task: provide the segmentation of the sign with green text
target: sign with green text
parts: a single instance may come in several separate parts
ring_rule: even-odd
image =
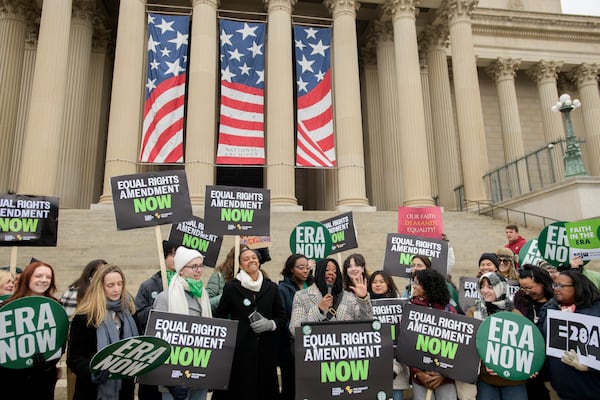
[[[572,256],[569,245],[569,241],[566,226],[567,222],[555,222],[543,228],[538,237],[538,248],[541,255],[550,265],[557,267],[565,264],[569,264]],[[584,266],[588,261],[584,261]]]
[[[420,255],[429,258],[431,261],[433,269],[439,272],[445,277],[447,273],[447,264],[448,242],[444,240],[427,238],[395,233],[388,233],[386,243],[384,262],[384,268],[390,275],[404,277],[411,277],[411,268],[412,258],[416,255]]]
[[[289,242],[291,252],[304,255],[308,259],[313,259],[317,261],[325,258],[330,254],[332,247],[332,241],[330,232],[325,225],[315,221],[306,221],[297,225],[291,232]]]
[[[543,258],[538,248],[538,239],[531,239],[524,244],[519,252],[519,265],[523,266],[524,265],[528,264],[537,266],[543,259]]]
[[[565,226],[568,236],[568,240],[572,256],[580,256],[582,260],[600,259],[600,219],[598,218],[566,223]]]
[[[58,220],[59,208],[59,199],[55,197],[43,196],[33,196],[9,194],[0,194],[0,246],[57,246],[57,240]]]
[[[348,212],[322,221],[321,223],[327,227],[331,235],[332,243],[332,251],[328,254],[333,254],[352,249],[357,248],[358,244],[356,234],[356,230],[353,221],[352,212]]]
[[[171,346],[171,351],[164,364],[140,377],[139,382],[143,384],[172,386],[181,385],[192,388],[205,388],[223,390],[228,388],[231,367],[236,340],[238,321],[194,316],[157,311],[153,310],[150,314],[145,334],[168,341]]]
[[[15,369],[30,368],[33,364],[33,355],[40,352],[46,361],[54,360],[61,357],[66,340],[69,324],[67,315],[63,307],[57,302],[49,298],[41,296],[27,296],[10,302],[0,308],[0,365],[6,368]]]
[[[91,360],[89,365],[92,372],[109,371],[109,379],[116,379],[131,378],[136,376],[140,376],[158,367],[163,364],[170,354],[170,347],[169,343],[162,339],[151,336],[134,336],[108,345],[95,354]]]
[[[392,331],[391,332],[392,339],[395,347],[398,330],[402,316],[403,308],[409,301],[408,299],[396,298],[380,298],[380,299],[371,299],[373,316],[382,323],[385,324],[390,325]]]
[[[179,222],[172,225],[170,233],[169,240],[188,248],[197,250],[203,255],[204,259],[203,264],[215,268],[223,240],[222,236],[215,235],[206,231],[204,226],[204,222],[203,218],[193,217],[190,221]]]
[[[477,333],[476,340],[478,353],[485,366],[489,368],[502,378],[515,381],[526,380],[533,374],[540,370],[545,360],[545,341],[539,329],[528,319],[522,315],[513,312],[503,311],[490,316],[482,322]]]
[[[185,171],[181,170],[164,171],[111,177],[111,185],[117,229],[123,230],[167,224],[189,220],[193,217]]]
[[[396,356],[399,362],[424,370],[437,372],[449,378],[472,383],[476,382],[478,375],[480,361],[475,344],[475,336],[481,321],[465,316],[423,306],[408,304],[404,307],[402,320],[400,324],[400,332],[398,336]]]
[[[265,189],[242,187],[216,186],[206,186],[204,214],[206,229],[213,234],[222,235],[269,236],[270,232],[270,191]]]
[[[313,399],[317,400],[333,398],[340,399],[387,399],[392,397],[392,364],[393,356],[390,326],[381,324],[377,319],[373,321],[354,321],[305,323],[295,330],[296,399]]]

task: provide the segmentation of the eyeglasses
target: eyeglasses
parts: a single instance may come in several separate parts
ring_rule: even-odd
[[[499,263],[510,264],[511,262],[511,260],[509,259],[504,258],[500,258],[499,261]]]
[[[555,283],[551,285],[554,290],[561,290],[565,287],[574,287],[574,285],[572,284],[559,284]]]
[[[304,271],[310,270],[310,266],[306,264],[302,265],[296,265],[293,267],[299,270]]]
[[[203,265],[201,264],[194,264],[192,265],[187,265],[183,267],[185,268],[189,268],[193,270],[194,271],[200,271],[202,269]]]
[[[524,292],[528,292],[534,289],[533,285],[532,287],[520,287],[520,290]]]

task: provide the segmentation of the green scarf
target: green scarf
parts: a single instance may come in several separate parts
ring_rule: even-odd
[[[203,289],[203,284],[202,280],[194,280],[190,278],[185,278],[185,280],[189,287],[189,291],[193,297],[197,298],[201,298]]]
[[[167,285],[171,284],[170,283],[172,278],[176,273],[175,271],[167,270],[166,269]]]

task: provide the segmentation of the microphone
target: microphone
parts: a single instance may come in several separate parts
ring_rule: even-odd
[[[332,286],[331,284],[327,284],[327,294],[330,295],[332,294]]]

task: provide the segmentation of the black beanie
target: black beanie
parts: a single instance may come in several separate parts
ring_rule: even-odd
[[[479,263],[480,264],[482,260],[486,259],[491,261],[496,267],[497,269],[499,266],[499,261],[497,255],[494,253],[484,253],[480,256]]]

